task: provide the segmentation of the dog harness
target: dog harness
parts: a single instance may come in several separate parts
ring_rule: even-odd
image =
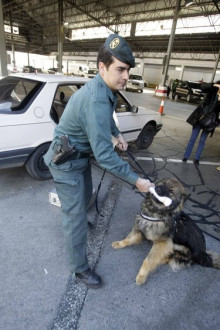
[[[152,221],[159,222],[163,222],[165,221],[158,218],[150,217],[146,215],[143,214],[141,210],[140,216],[141,214],[141,217],[147,220]]]

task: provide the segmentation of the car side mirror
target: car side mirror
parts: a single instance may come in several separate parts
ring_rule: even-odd
[[[133,113],[137,113],[138,111],[138,107],[134,105],[131,107],[131,112]]]

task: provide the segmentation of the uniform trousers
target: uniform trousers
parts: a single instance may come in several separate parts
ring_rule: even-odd
[[[87,245],[87,210],[92,194],[92,184],[91,167],[89,158],[85,158],[74,160],[69,160],[62,164],[56,165],[50,160],[53,153],[53,143],[44,158],[53,177],[58,196],[61,203],[62,215],[63,218],[62,225],[65,241],[66,253],[71,272],[83,272],[89,268],[86,251]]]

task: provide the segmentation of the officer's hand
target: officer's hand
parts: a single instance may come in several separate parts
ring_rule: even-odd
[[[136,182],[135,184],[137,188],[140,192],[148,192],[150,187],[154,187],[154,184],[150,182],[151,181],[145,179],[139,178]]]
[[[119,134],[117,138],[117,142],[118,142],[116,146],[117,146],[118,149],[122,151],[127,150],[128,146],[128,145],[124,138],[122,134]]]

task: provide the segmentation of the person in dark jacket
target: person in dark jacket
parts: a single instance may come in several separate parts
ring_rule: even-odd
[[[187,161],[190,156],[193,149],[194,145],[201,130],[202,130],[199,141],[195,156],[194,163],[195,165],[199,165],[199,160],[204,148],[207,137],[209,133],[213,135],[215,128],[218,124],[219,120],[218,118],[220,109],[219,91],[220,85],[220,81],[217,81],[215,84],[211,83],[203,83],[201,86],[202,91],[205,93],[203,100],[187,119],[186,122],[192,125],[192,133],[185,151],[184,155],[183,162],[187,162]],[[213,126],[206,129],[206,127],[201,127],[201,123],[199,121],[201,117],[214,112],[216,114],[215,116],[216,120],[213,124]]]

